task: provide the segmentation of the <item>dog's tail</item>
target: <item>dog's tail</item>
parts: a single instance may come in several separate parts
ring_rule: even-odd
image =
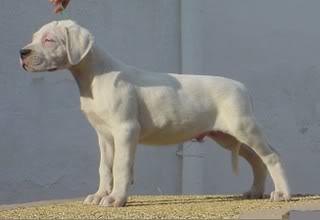
[[[232,168],[233,172],[235,175],[239,175],[239,154],[240,148],[242,144],[243,143],[238,142],[234,148],[232,150]]]

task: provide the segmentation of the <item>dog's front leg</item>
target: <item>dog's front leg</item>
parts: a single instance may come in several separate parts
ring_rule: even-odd
[[[100,180],[99,187],[98,191],[94,194],[89,195],[86,199],[85,198],[84,204],[89,204],[98,205],[101,201],[103,197],[108,195],[110,194],[112,190],[113,180],[112,171],[114,156],[114,146],[113,139],[111,138],[106,138],[99,134],[98,133],[98,138],[100,149],[100,159],[99,174]]]
[[[136,148],[138,137],[140,131],[139,126],[131,124],[124,126],[123,125],[121,129],[117,129],[114,134],[115,148],[115,153],[113,171],[114,183],[112,191],[110,195],[103,197],[100,203],[100,206],[110,206],[121,207],[126,204],[128,195],[128,191],[133,179],[133,173],[132,171],[133,167]]]

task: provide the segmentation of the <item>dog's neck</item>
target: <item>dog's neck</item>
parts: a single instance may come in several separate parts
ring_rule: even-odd
[[[92,83],[95,76],[107,74],[114,71],[120,71],[125,68],[126,65],[117,60],[110,55],[95,46],[93,46],[85,58],[82,59],[80,63],[76,65],[69,68],[69,69],[77,83],[80,91],[80,96],[84,97],[93,98],[92,91]]]

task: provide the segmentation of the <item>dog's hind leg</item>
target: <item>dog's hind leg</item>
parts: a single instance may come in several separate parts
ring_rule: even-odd
[[[233,170],[236,171],[236,167],[237,161],[234,157],[238,156],[234,154],[238,153],[249,163],[252,168],[253,174],[253,183],[250,190],[244,193],[242,197],[250,199],[255,199],[262,198],[264,193],[265,188],[265,184],[267,173],[267,169],[266,167],[260,158],[251,148],[246,145],[241,143],[236,139],[230,135],[220,132],[211,132],[208,136],[220,145],[226,149],[230,150],[232,152]]]
[[[235,117],[233,123],[230,127],[231,133],[236,139],[250,147],[259,155],[263,162],[266,166],[269,172],[274,183],[275,191],[271,193],[270,198],[275,201],[282,200],[289,200],[291,197],[289,188],[284,170],[278,154],[270,147],[265,138],[263,134],[257,124],[254,117],[251,116]]]
[[[239,151],[240,155],[246,159],[250,164],[252,168],[254,177],[253,184],[250,190],[244,193],[243,196],[244,198],[253,199],[263,198],[264,191],[265,189],[265,185],[267,174],[267,168],[260,158],[251,148],[244,144],[242,144]]]

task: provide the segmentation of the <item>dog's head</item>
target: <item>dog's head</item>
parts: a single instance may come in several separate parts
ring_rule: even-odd
[[[66,69],[78,64],[89,52],[94,42],[94,37],[90,32],[73,21],[69,20],[63,21],[54,21],[44,26],[33,35],[32,43],[23,48],[20,52],[20,59],[22,67],[27,71],[36,72],[53,71],[61,69]]]

